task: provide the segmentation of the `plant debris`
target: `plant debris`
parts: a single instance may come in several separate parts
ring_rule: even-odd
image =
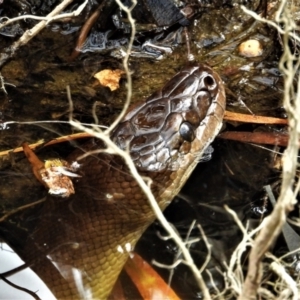
[[[119,83],[121,76],[121,75],[125,73],[124,71],[119,69],[113,70],[105,69],[95,74],[94,77],[99,80],[100,84],[106,87],[110,88],[111,91],[114,91],[118,89],[119,87]]]
[[[29,162],[31,163],[33,172],[35,176],[45,187],[49,189],[49,193],[57,196],[64,197],[68,197],[72,194],[75,194],[74,186],[70,177],[79,177],[81,176],[72,172],[77,170],[79,166],[77,163],[73,163],[70,165],[65,160],[57,159],[46,160],[44,164],[35,154],[30,148],[26,142],[23,145],[24,152]]]

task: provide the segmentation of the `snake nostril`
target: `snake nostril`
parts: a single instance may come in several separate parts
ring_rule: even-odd
[[[217,85],[215,80],[211,75],[207,75],[204,79],[203,81],[205,86],[208,90],[213,90],[216,86]]]

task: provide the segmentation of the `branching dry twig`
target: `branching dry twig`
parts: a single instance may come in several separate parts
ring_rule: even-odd
[[[2,52],[0,56],[0,68],[12,57],[13,57],[18,49],[22,46],[26,44],[35,36],[42,30],[46,27],[48,23],[55,19],[59,13],[63,11],[67,6],[73,2],[73,0],[65,0],[57,6],[53,11],[46,16],[44,20],[43,20],[37,24],[31,29],[26,31],[20,38],[20,39],[15,42],[7,49]],[[84,0],[86,1],[77,9],[79,13],[82,11],[86,4],[87,4],[88,0]]]
[[[117,3],[122,10],[124,10],[127,15],[129,23],[131,26],[131,34],[127,49],[126,54],[123,60],[123,64],[126,75],[127,83],[127,94],[125,103],[121,112],[117,118],[105,132],[108,136],[111,132],[121,120],[124,116],[129,107],[132,95],[132,80],[131,73],[129,69],[128,63],[134,40],[136,32],[135,20],[132,17],[131,12],[137,3],[137,0],[132,0],[132,5],[129,9],[123,4],[122,4],[120,0],[116,0]]]
[[[295,198],[295,194],[293,190],[294,186],[294,179],[296,172],[299,136],[300,132],[300,93],[295,93],[293,83],[299,69],[300,61],[291,51],[288,44],[291,36],[298,42],[300,38],[291,33],[296,29],[296,25],[290,15],[287,5],[287,1],[282,1],[279,9],[276,15],[275,21],[279,23],[283,24],[283,29],[278,31],[283,34],[284,50],[279,65],[284,77],[284,106],[289,118],[289,129],[290,137],[287,149],[285,150],[283,158],[283,169],[281,191],[276,205],[271,215],[265,218],[265,225],[259,233],[254,242],[249,257],[249,266],[247,276],[238,300],[256,299],[257,292],[261,283],[262,273],[261,262],[265,254],[278,236],[282,228],[286,221],[286,215],[292,210],[296,202]],[[294,294],[292,299],[298,299],[298,293],[297,289],[292,289]],[[279,27],[274,22],[265,20],[268,24],[271,22],[272,26]],[[300,82],[298,77],[297,91],[300,91]]]
[[[287,31],[286,29],[282,29],[282,27],[272,21],[271,21],[259,16],[259,15],[252,11],[248,9],[244,6],[242,5],[241,7],[243,11],[251,16],[255,19],[259,21],[267,24],[273,27],[282,35],[287,34],[292,38],[297,41],[300,42],[300,40],[299,36],[294,33],[294,31]],[[285,0],[283,1],[282,1],[278,10],[275,18],[276,22],[278,22],[286,4],[287,4],[287,1]]]
[[[8,284],[9,285],[16,289],[20,290],[30,295],[35,299],[37,300],[41,300],[35,292],[30,291],[30,290],[15,284],[10,281],[6,278],[1,275],[0,276],[1,280],[2,280]]]
[[[5,82],[3,77],[0,71],[0,90],[4,90],[3,91],[6,95],[7,93],[5,86],[5,85],[9,85],[15,87],[15,85]]]
[[[79,15],[83,10],[88,2],[88,0],[85,0],[75,11],[58,15],[54,15],[53,17],[49,15],[45,17],[30,15],[21,15],[21,16],[10,19],[5,17],[0,18],[0,30],[6,26],[15,22],[22,20],[30,19],[42,21],[46,21],[46,25],[47,25],[52,22],[55,21],[62,19],[75,17]],[[2,20],[7,19],[4,21]]]
[[[43,199],[21,206],[17,207],[16,209],[12,209],[12,210],[4,214],[0,219],[0,223],[4,221],[9,217],[12,215],[24,210],[32,207],[41,203],[45,202],[46,200],[46,198],[43,198]]]
[[[282,264],[279,264],[279,263],[275,261],[270,264],[270,269],[274,271],[286,284],[286,288],[288,293],[292,292],[293,296],[292,300],[298,300],[298,295],[297,284],[287,272]]]

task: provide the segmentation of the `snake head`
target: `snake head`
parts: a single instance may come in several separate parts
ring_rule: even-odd
[[[123,120],[115,130],[112,136],[113,141],[123,150],[128,149],[133,160],[137,168],[142,171],[152,171],[157,172],[165,170],[169,170],[176,171],[180,168],[191,163],[191,161],[198,162],[206,148],[209,146],[221,128],[225,107],[225,93],[222,81],[218,74],[213,71],[208,65],[199,65],[189,66],[184,68],[165,84],[163,88],[153,94],[142,104],[135,107],[129,111]]]

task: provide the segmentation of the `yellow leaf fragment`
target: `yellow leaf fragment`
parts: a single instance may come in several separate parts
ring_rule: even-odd
[[[23,150],[27,158],[30,163],[34,174],[37,179],[44,185],[46,185],[45,184],[42,179],[40,174],[40,170],[44,167],[44,163],[40,160],[39,159],[32,150],[27,143],[24,143],[22,144]]]
[[[111,91],[113,91],[119,88],[119,81],[121,77],[121,75],[125,73],[123,70],[118,69],[114,70],[106,69],[95,74],[94,77],[99,80],[100,84],[106,87],[110,88]]]

